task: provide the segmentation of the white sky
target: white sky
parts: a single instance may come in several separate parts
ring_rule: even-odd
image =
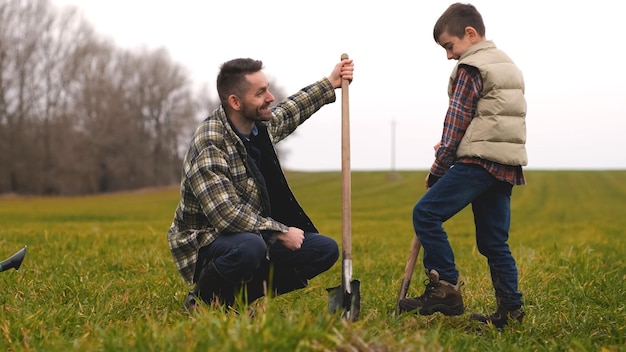
[[[264,61],[265,72],[290,94],[328,74],[344,52],[355,60],[355,78],[350,87],[351,165],[353,170],[403,170],[428,169],[433,161],[433,145],[439,140],[447,104],[447,80],[455,61],[447,61],[444,50],[432,39],[432,28],[439,16],[453,1],[436,0],[419,2],[395,0],[378,1],[326,0],[307,2],[284,0],[249,1],[245,0],[52,0],[56,6],[76,5],[101,36],[111,38],[122,48],[165,47],[175,61],[187,67],[197,85],[208,82],[213,93],[220,64],[235,57],[249,57]],[[482,14],[488,38],[508,53],[524,73],[528,107],[527,126],[528,169],[626,169],[626,151],[622,140],[626,125],[626,72],[619,62],[626,54],[622,43],[623,15],[619,1],[512,1],[470,0]],[[324,107],[283,143],[288,153],[284,167],[293,170],[341,170],[341,95],[338,89],[336,103]]]

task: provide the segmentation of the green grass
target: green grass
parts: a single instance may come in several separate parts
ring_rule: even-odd
[[[182,302],[187,290],[172,261],[165,235],[178,200],[178,190],[174,188],[85,197],[66,198],[0,197],[0,260],[28,244],[28,252],[21,269],[0,272],[0,351],[365,351],[622,351],[626,345],[626,244],[626,171],[527,171],[528,185],[513,189],[511,246],[519,267],[527,314],[524,324],[501,331],[469,329],[468,314],[475,311],[487,312],[496,308],[486,262],[475,248],[471,209],[466,209],[445,224],[455,253],[462,280],[466,314],[459,317],[394,315],[395,303],[412,236],[411,209],[422,194],[425,172],[399,172],[399,178],[392,178],[385,172],[354,172],[352,178],[353,277],[362,281],[361,319],[351,323],[327,312],[327,288],[341,283],[340,263],[313,280],[308,288],[271,299],[257,301],[255,318],[208,309],[191,316],[182,311]],[[288,173],[292,188],[320,231],[341,241],[341,178],[338,172],[321,173]],[[422,294],[424,274],[418,262],[409,295]]]

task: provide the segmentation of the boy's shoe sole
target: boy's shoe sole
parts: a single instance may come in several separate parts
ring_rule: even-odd
[[[504,314],[495,313],[488,316],[483,314],[475,313],[470,314],[470,320],[479,322],[483,324],[493,324],[496,328],[501,329],[510,324],[508,322],[516,322],[521,325],[526,312],[520,310],[516,310],[516,311],[504,313]]]
[[[447,316],[456,316],[464,314],[464,305],[460,304],[454,306],[450,306],[444,305],[438,304],[440,305],[433,305],[428,307],[424,307],[420,308],[419,313],[421,315],[431,315],[437,312],[441,312],[443,314]]]

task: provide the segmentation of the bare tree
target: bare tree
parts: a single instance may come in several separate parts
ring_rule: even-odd
[[[145,52],[135,60],[138,64],[135,94],[135,99],[130,101],[138,103],[130,109],[137,112],[142,121],[143,131],[148,137],[151,167],[147,168],[151,173],[154,184],[169,184],[179,179],[179,166],[181,161],[178,150],[180,132],[185,130],[191,125],[196,123],[194,118],[196,105],[187,72],[182,66],[173,62],[165,49],[161,48],[151,52]]]
[[[73,126],[76,120],[71,118],[74,107],[71,87],[75,74],[70,58],[84,46],[96,40],[92,27],[79,17],[75,8],[67,8],[60,12],[50,9],[49,14],[50,19],[43,33],[40,48],[40,59],[41,65],[35,74],[42,88],[43,94],[39,103],[41,110],[35,117],[37,119],[38,133],[36,146],[39,151],[37,174],[40,187],[37,193],[52,194],[69,193],[76,185],[77,174],[72,172],[73,166],[72,161],[78,161],[75,150],[72,146],[75,136]]]
[[[60,11],[50,5],[49,0],[5,0],[0,3],[0,193],[73,194],[104,192],[167,184],[179,181],[181,160],[199,117],[218,106],[220,102],[211,99],[206,88],[198,93],[193,90],[187,69],[172,60],[166,49],[120,50],[110,41],[99,38],[92,27],[70,7]],[[273,89],[278,100],[284,97],[281,90]]]
[[[33,151],[31,147],[33,139],[30,118],[37,113],[36,108],[36,102],[42,93],[38,88],[35,73],[40,64],[38,54],[40,38],[48,21],[44,1],[32,2],[11,1],[0,4],[0,73],[0,140],[0,147],[2,158],[0,162],[2,172],[0,184],[5,191],[12,192],[18,192],[31,181],[20,177],[25,174],[29,166],[27,161],[32,160]]]
[[[57,163],[69,157],[67,150],[57,150],[55,144],[67,144],[67,123],[63,124],[64,118],[68,111],[68,95],[65,89],[68,78],[66,74],[66,58],[79,41],[80,33],[90,33],[90,28],[76,16],[76,12],[70,9],[58,14],[45,0],[23,1],[18,0],[0,3],[0,192],[41,193],[54,193],[61,192],[55,182],[63,178],[57,174],[58,168]]]
[[[116,50],[110,46],[96,45],[86,49],[80,61],[84,64],[76,73],[80,88],[77,103],[83,133],[90,142],[91,170],[95,177],[95,191],[101,192],[173,183],[178,179],[180,159],[178,153],[179,129],[193,120],[194,108],[189,81],[183,69],[171,61],[165,50],[147,51],[139,53]]]

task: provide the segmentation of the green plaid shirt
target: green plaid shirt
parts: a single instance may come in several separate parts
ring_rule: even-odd
[[[208,116],[199,126],[193,136],[183,163],[180,198],[172,224],[167,234],[169,245],[177,268],[187,284],[192,285],[198,250],[214,241],[221,234],[245,232],[258,233],[262,231],[287,232],[287,226],[268,217],[263,217],[260,190],[247,163],[247,153],[244,145],[229,123],[223,108],[219,107]],[[334,86],[325,78],[304,88],[273,107],[273,119],[266,124],[274,144],[288,136],[302,123],[323,106],[336,100]]]

